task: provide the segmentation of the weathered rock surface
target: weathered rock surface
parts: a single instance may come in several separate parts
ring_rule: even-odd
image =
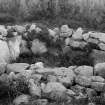
[[[87,76],[93,76],[93,67],[89,66],[80,66],[78,67],[74,70],[77,75],[81,75],[89,77]]]
[[[13,104],[15,105],[28,104],[29,102],[30,96],[28,95],[22,94],[24,95],[21,95],[17,97],[13,100]]]
[[[86,87],[90,87],[91,85],[91,79],[87,77],[83,76],[77,76],[75,80],[76,83],[82,86]]]
[[[74,31],[74,34],[72,36],[73,39],[76,40],[82,40],[83,38],[83,34],[82,36],[83,32],[83,29],[81,27],[77,29],[75,33]]]
[[[105,90],[105,83],[96,82],[92,82],[91,84],[91,88],[92,88],[99,92],[104,92]]]
[[[25,63],[14,63],[12,64],[8,64],[7,66],[7,70],[5,70],[9,73],[10,72],[20,73],[18,72],[24,72],[29,66],[29,64]]]

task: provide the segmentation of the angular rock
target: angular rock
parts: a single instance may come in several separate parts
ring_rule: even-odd
[[[86,87],[90,87],[91,85],[91,79],[85,76],[80,76],[80,75],[76,77],[75,82],[80,85]]]
[[[66,68],[62,68],[64,67],[57,69],[56,68],[54,72],[57,76],[59,81],[60,82],[66,86],[70,86],[74,83],[75,75],[72,69]]]
[[[25,63],[14,63],[12,64],[7,64],[7,73],[13,72],[17,73],[24,72],[29,66],[29,64]]]
[[[89,57],[93,59],[93,64],[96,65],[97,63],[101,63],[105,62],[105,52],[100,50],[97,50],[93,49],[89,56]]]
[[[62,26],[61,27],[61,31],[60,36],[63,37],[68,37],[72,35],[73,31],[73,30],[68,27],[68,25],[64,25]]]
[[[68,42],[64,42],[66,43],[64,44],[69,45],[73,47],[74,48],[81,48],[82,49],[88,44],[84,41],[80,41],[74,40],[70,38],[69,39],[69,41],[68,40],[68,39],[65,41],[68,41]]]
[[[103,76],[101,77],[105,78],[105,63],[99,63],[95,65],[94,68],[94,74],[98,76]]]
[[[91,38],[98,39],[99,39],[100,35],[100,32],[98,32],[90,31],[89,33]]]
[[[105,83],[97,82],[92,82],[91,84],[91,88],[97,90],[95,91],[101,92],[105,91]]]
[[[77,67],[74,71],[77,75],[81,75],[89,77],[87,76],[93,76],[93,67],[89,66],[81,66]]]
[[[99,42],[99,40],[98,39],[90,38],[86,41],[89,43],[98,44]]]
[[[99,40],[104,43],[105,43],[105,33],[99,33]]]
[[[80,26],[80,28],[78,28],[74,34],[72,36],[73,39],[76,40],[82,40],[83,39],[83,35],[81,34],[83,34],[83,30]]]
[[[36,29],[36,24],[32,24],[29,29],[28,31],[30,31],[31,33],[31,31]]]
[[[38,69],[34,70],[38,73],[40,73],[50,75],[56,75],[59,81],[60,82],[64,84],[66,86],[70,85],[68,86],[70,86],[74,83],[75,75],[72,69],[62,67],[60,68],[48,68]]]
[[[70,96],[75,96],[76,94],[73,90],[67,89],[66,94],[68,94]]]
[[[41,88],[36,84],[35,84],[33,79],[30,79],[29,82],[29,91],[32,96],[41,97]]]
[[[22,94],[24,95],[21,95],[17,97],[13,100],[13,104],[15,105],[28,104],[30,99],[30,96],[28,95]]]
[[[101,50],[104,51],[105,51],[105,44],[103,43],[99,43],[98,45]]]
[[[89,33],[85,33],[83,34],[83,38],[86,42],[89,38],[90,33],[88,32]]]
[[[91,81],[94,82],[105,82],[105,79],[100,76],[91,76],[88,78],[91,78]]]
[[[42,54],[46,52],[47,52],[47,47],[46,49],[45,43],[41,42],[37,39],[36,39],[32,41],[32,45],[31,50],[33,54]]]
[[[39,69],[43,69],[44,67],[44,66],[43,62],[38,62],[36,63],[31,65],[30,69],[32,70]]]

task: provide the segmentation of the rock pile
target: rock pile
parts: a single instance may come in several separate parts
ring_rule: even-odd
[[[27,105],[32,102],[32,103],[40,105],[46,105],[51,102],[64,102],[68,104],[75,102],[82,100],[88,100],[91,104],[91,102],[96,103],[96,101],[91,101],[96,97],[100,96],[103,102],[105,98],[105,57],[104,59],[105,51],[105,34],[100,32],[95,32],[91,31],[87,32],[81,28],[79,28],[76,30],[71,29],[68,25],[64,25],[59,28],[50,29],[43,25],[34,23],[32,24],[27,24],[22,26],[18,25],[12,26],[0,26],[0,41],[5,43],[9,42],[12,47],[12,50],[17,53],[13,53],[15,60],[19,55],[27,58],[31,56],[31,59],[34,59],[40,57],[44,59],[45,62],[46,58],[50,64],[51,60],[54,56],[54,61],[56,65],[60,62],[60,66],[51,67],[47,65],[39,59],[39,62],[31,62],[26,59],[28,63],[22,62],[15,63],[5,62],[0,61],[0,89],[1,91],[0,96],[10,92],[11,95],[15,93],[15,98],[12,102],[16,105],[20,105],[23,104]],[[83,60],[85,56],[90,58],[94,61],[92,65],[88,65],[84,59],[81,64],[81,56]],[[0,43],[0,48],[6,52],[8,47],[3,46]],[[2,59],[6,59],[10,54],[8,52],[8,56],[3,53],[4,55]],[[14,36],[16,38],[18,36],[22,38],[13,40]],[[58,59],[60,58],[63,59],[59,62],[55,60]],[[64,66],[64,63],[67,64],[67,66]],[[77,53],[78,57],[74,55]],[[91,61],[87,62],[90,63]],[[0,58],[1,58],[1,53]]]

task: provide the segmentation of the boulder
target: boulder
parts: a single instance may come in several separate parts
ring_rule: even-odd
[[[48,51],[47,50],[45,43],[41,42],[37,39],[36,39],[32,41],[32,45],[31,50],[33,54],[42,54]]]
[[[43,90],[42,88],[43,93],[50,93],[56,91],[61,92],[65,92],[67,90],[61,83],[57,82],[48,82],[43,88]]]
[[[29,92],[32,96],[41,97],[41,88],[35,83],[33,79],[30,79],[29,82]]]
[[[48,75],[47,77],[47,81],[50,82],[58,82],[58,80],[57,76],[52,75]]]
[[[89,77],[87,76],[93,76],[93,67],[89,66],[81,66],[77,67],[74,71],[77,75],[81,75]]]
[[[80,85],[86,87],[90,87],[91,85],[91,79],[85,76],[79,76],[81,75],[77,76],[76,77],[75,82]]]
[[[31,31],[36,29],[36,24],[33,23],[30,27],[28,31],[31,32]]]
[[[101,77],[105,78],[105,63],[99,63],[95,65],[94,68],[94,74],[99,76],[103,76]]]
[[[83,34],[83,38],[86,42],[89,38],[90,33],[88,32],[89,33],[85,33]]]
[[[105,90],[105,83],[97,82],[92,82],[91,84],[91,88],[96,90],[98,92],[104,92]]]
[[[54,71],[54,72],[56,75],[59,81],[60,82],[66,86],[72,86],[74,82],[75,78],[75,75],[72,69],[68,68],[64,68],[63,67],[59,68],[57,70],[57,67]]]
[[[101,83],[105,82],[105,79],[100,76],[91,76],[88,78],[91,78],[91,81],[94,82],[103,82]]]
[[[25,32],[26,30],[24,26],[16,25],[15,24],[14,28],[16,31],[17,32],[21,34]]]
[[[99,40],[98,39],[90,38],[88,39],[87,40],[88,43],[98,44],[99,42]]]
[[[90,37],[95,39],[99,39],[100,35],[100,32],[89,31],[91,32],[89,32],[90,36],[89,34]]]
[[[97,63],[101,63],[105,62],[105,52],[100,50],[97,50],[93,49],[89,56],[89,57],[93,59],[93,65],[96,65]]]
[[[73,30],[68,27],[68,25],[62,25],[61,27],[61,31],[60,36],[63,37],[70,37],[72,35],[73,31]]]
[[[74,48],[80,48],[82,49],[88,44],[84,41],[80,41],[74,40],[71,38],[69,38],[65,40],[65,44],[68,45],[69,45]]]
[[[15,105],[28,104],[30,99],[30,96],[28,95],[23,94],[19,96],[18,96],[13,100],[13,104]]]
[[[60,68],[49,68],[37,69],[35,70],[37,73],[51,75],[56,75],[59,81],[60,82],[66,86],[70,86],[74,83],[75,75],[72,69],[62,67]]]
[[[7,73],[13,72],[17,73],[24,72],[29,66],[29,64],[25,63],[14,63],[12,64],[7,64]]]
[[[72,36],[73,39],[76,40],[82,40],[83,39],[83,35],[82,35],[84,31],[83,30],[80,26],[74,33]]]

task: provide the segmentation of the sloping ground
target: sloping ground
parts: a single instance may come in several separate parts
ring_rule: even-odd
[[[45,25],[40,23],[33,23],[31,24],[20,25],[6,26],[0,26],[0,30],[1,34],[0,37],[3,42],[11,41],[14,52],[12,57],[17,56],[18,47],[20,47],[20,53],[19,57],[17,57],[16,61],[12,61],[11,63],[3,64],[1,61],[0,68],[0,104],[3,105],[14,105],[12,104],[19,105],[104,105],[105,103],[105,56],[104,58],[105,52],[105,33],[100,32],[96,32],[85,30],[80,27],[76,30],[72,29],[67,25],[63,25],[60,27],[56,27],[51,29]],[[18,35],[22,37],[20,44],[20,40],[14,40],[14,36],[16,39]],[[18,45],[15,49],[15,41]],[[6,55],[5,59],[8,57]]]

